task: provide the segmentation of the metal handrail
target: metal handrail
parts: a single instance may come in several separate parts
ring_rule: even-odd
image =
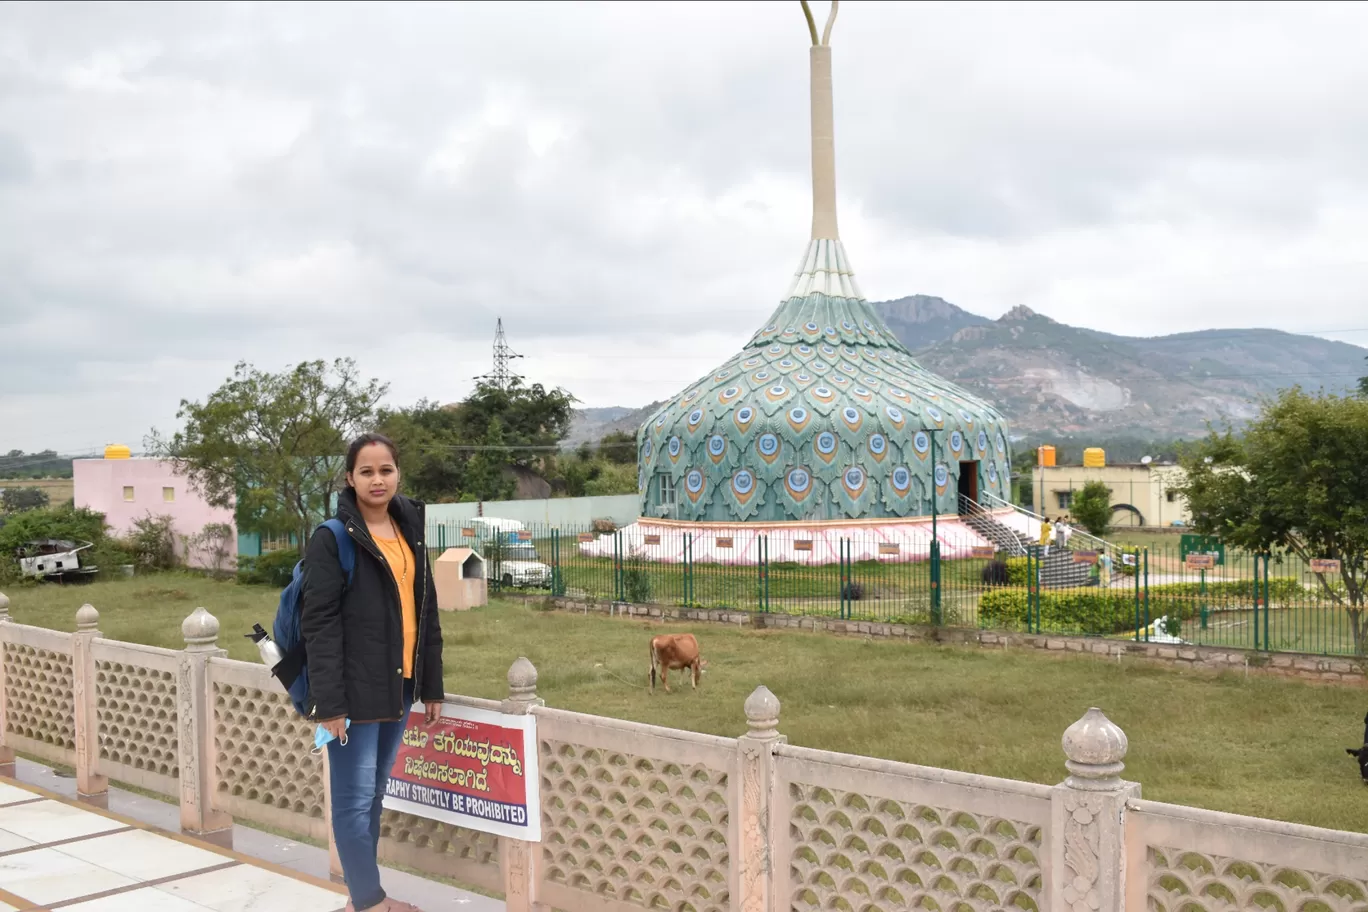
[[[1071,526],[1070,540],[1076,537],[1095,544],[1095,550],[1113,552],[1119,554],[1123,551],[1121,547],[1084,531]],[[1046,517],[1039,515],[989,492],[982,492],[984,496],[994,503],[1011,509],[1042,522],[1049,522]]]
[[[1010,537],[1012,544],[1008,550],[1015,556],[1025,556],[1027,552],[1026,547],[1020,540],[1016,532],[997,522],[984,506],[966,495],[960,494],[959,499],[960,511],[962,515],[975,516],[984,516],[986,521],[1002,528]]]

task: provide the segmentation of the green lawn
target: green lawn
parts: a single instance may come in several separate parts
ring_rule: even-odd
[[[1148,798],[1343,829],[1368,831],[1358,768],[1343,748],[1360,744],[1366,699],[1360,688],[1318,686],[1233,673],[1221,677],[1090,657],[869,641],[823,635],[699,625],[695,628],[711,665],[700,690],[651,695],[646,688],[647,638],[655,623],[534,610],[535,603],[502,602],[486,609],[442,616],[448,690],[492,698],[504,696],[507,666],[521,654],[540,668],[539,694],[552,706],[723,735],[744,731],[743,700],[758,683],[768,685],[784,704],[779,728],[796,744],[1047,783],[1063,779],[1060,735],[1091,705],[1101,706],[1130,736],[1127,777],[1141,783]],[[269,625],[278,593],[180,575],[70,586],[10,589],[14,621],[71,630],[77,606],[88,600],[101,610],[101,630],[112,638],[180,648],[179,622],[197,605],[205,605],[222,623],[221,643],[235,658],[255,660],[255,649],[242,635],[256,622]]]

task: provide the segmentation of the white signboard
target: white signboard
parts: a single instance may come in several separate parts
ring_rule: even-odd
[[[410,711],[402,743],[382,802],[385,808],[474,830],[530,842],[541,841],[537,743],[534,716],[506,714],[447,703],[438,721],[430,728],[424,724],[424,707],[419,703]]]

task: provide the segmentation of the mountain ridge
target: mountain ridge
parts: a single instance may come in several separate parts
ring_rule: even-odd
[[[994,404],[1006,417],[1015,435],[1037,437],[1052,434],[1141,435],[1168,439],[1204,435],[1209,425],[1241,424],[1257,414],[1260,399],[1294,384],[1341,394],[1356,388],[1358,377],[1368,375],[1368,348],[1272,328],[1213,329],[1152,336],[1124,336],[1062,323],[1019,304],[995,320],[974,314],[939,297],[919,294],[871,304],[922,365]],[[614,430],[634,432],[660,403],[643,407],[577,410],[569,444],[595,440]]]

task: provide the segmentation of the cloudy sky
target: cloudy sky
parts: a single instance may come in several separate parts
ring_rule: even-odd
[[[459,399],[488,366],[495,319],[501,315],[528,379],[565,386],[587,405],[639,405],[670,394],[729,355],[769,315],[804,249],[810,218],[806,28],[797,2],[0,4],[0,449],[83,451],[173,428],[179,399],[203,399],[241,358],[273,371],[304,359],[353,356],[366,374],[390,381],[392,403]],[[846,1],[834,29],[838,185],[843,239],[870,300],[933,293],[990,318],[1022,303],[1062,321],[1130,335],[1258,324],[1368,345],[1368,53],[1368,6],[1345,4],[947,4]]]

